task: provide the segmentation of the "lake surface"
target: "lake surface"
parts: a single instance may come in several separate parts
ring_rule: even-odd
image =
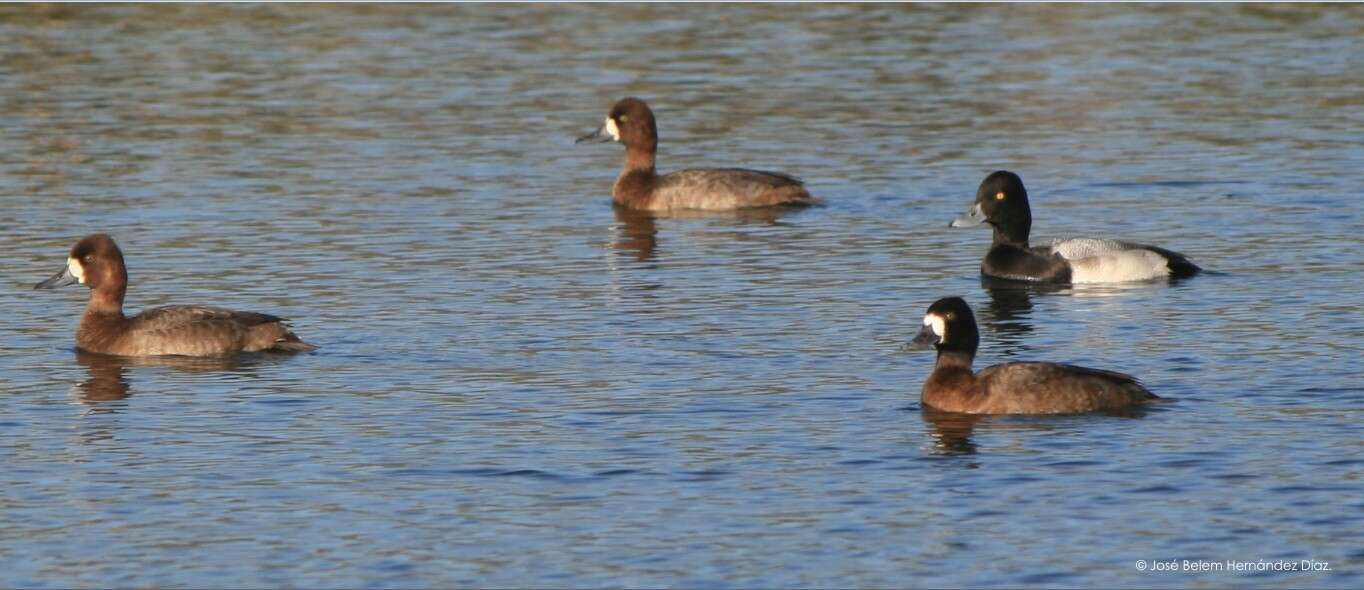
[[[383,587],[1240,586],[1353,588],[1364,585],[1364,345],[1361,177],[1364,155],[1364,10],[1357,6],[627,6],[155,6],[0,6],[0,262],[5,270],[0,365],[0,587]],[[98,230],[115,235],[130,267],[129,310],[169,303],[209,303],[286,315],[317,353],[220,361],[120,360],[77,354],[72,345],[86,290],[32,291],[63,264],[72,242]],[[979,366],[1026,358],[1130,371],[1171,402],[1127,416],[956,418],[925,413],[917,398],[933,354],[902,351],[932,301],[961,294],[983,324]],[[1100,233],[1182,250],[1210,272],[1183,282],[1037,290],[984,286],[977,272],[990,232],[947,228],[993,169],[1018,171],[1031,191],[1037,238]],[[659,117],[660,169],[737,164],[798,173],[828,206],[789,213],[652,218],[613,211],[608,193],[623,156],[619,145],[573,145],[623,95],[646,97]],[[1138,561],[1326,562],[1331,571],[1139,572]]]

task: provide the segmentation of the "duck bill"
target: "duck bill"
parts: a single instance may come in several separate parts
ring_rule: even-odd
[[[948,227],[955,228],[969,227],[979,225],[986,222],[986,217],[979,203],[974,203],[967,213],[967,214],[957,218],[950,223]]]
[[[614,140],[614,137],[609,133],[605,124],[604,124],[595,131],[577,138],[574,144],[591,143],[606,143]]]
[[[925,325],[916,335],[904,348],[908,350],[923,350],[931,348],[938,344],[941,339],[933,330],[931,326]]]
[[[69,265],[50,278],[35,285],[34,289],[50,289],[75,284],[80,281],[71,271]]]

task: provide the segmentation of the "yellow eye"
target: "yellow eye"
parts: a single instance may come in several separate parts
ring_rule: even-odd
[[[1005,193],[1003,192],[998,192],[995,196],[996,201],[997,200],[1001,200],[1005,199]]]
[[[619,117],[619,121],[623,123],[628,122],[629,118],[628,115],[622,115],[620,116]]]

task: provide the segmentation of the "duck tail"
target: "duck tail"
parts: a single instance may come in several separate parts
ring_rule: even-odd
[[[1171,279],[1181,279],[1190,277],[1202,272],[1201,268],[1192,262],[1185,256],[1181,253],[1153,246],[1146,246],[1144,247],[1155,252],[1166,259]]]
[[[1200,273],[1202,269],[1185,258],[1182,257],[1168,261],[1172,278],[1180,279],[1190,277]]]

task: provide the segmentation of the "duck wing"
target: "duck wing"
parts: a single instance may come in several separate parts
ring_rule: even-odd
[[[658,177],[654,189],[659,208],[682,209],[708,209],[713,210],[784,205],[809,205],[821,202],[807,192],[801,179],[785,174],[739,168],[713,168],[680,170]]]
[[[976,378],[996,406],[996,413],[1072,413],[1119,408],[1158,399],[1135,378],[1124,373],[1065,364],[1040,362],[1013,362],[991,366],[979,372]]]
[[[273,349],[296,351],[312,350],[317,347],[302,341],[284,326],[284,318],[268,314],[238,311],[210,306],[175,305],[149,309],[129,319],[128,344],[137,355],[223,356],[244,352],[254,352]]]

